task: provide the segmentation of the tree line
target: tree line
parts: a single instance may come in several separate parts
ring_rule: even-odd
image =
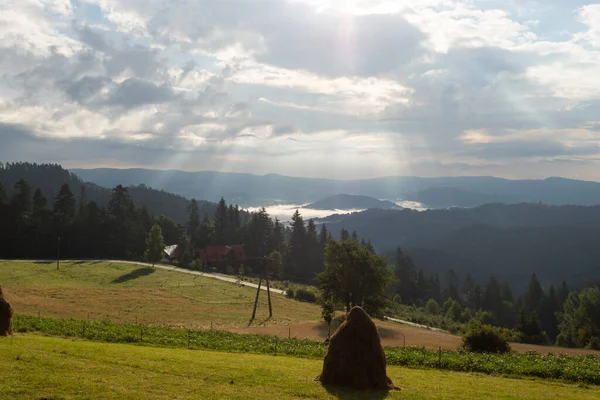
[[[535,273],[530,278],[525,292],[516,297],[507,282],[501,282],[492,275],[483,286],[475,282],[468,273],[462,280],[453,270],[448,270],[442,283],[438,274],[426,275],[424,271],[416,266],[410,256],[398,248],[394,268],[395,281],[392,289],[396,302],[423,308],[429,314],[442,316],[448,320],[462,323],[477,320],[485,324],[506,328],[514,333],[510,339],[533,344],[556,344],[562,346],[600,348],[600,291],[596,285],[579,290],[571,290],[565,280],[558,288],[552,285],[544,289]]]

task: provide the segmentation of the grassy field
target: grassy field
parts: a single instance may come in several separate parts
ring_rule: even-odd
[[[0,262],[0,284],[5,288],[6,296],[18,313],[61,318],[73,318],[99,320],[107,319],[124,323],[138,322],[153,325],[165,325],[192,328],[206,328],[212,325],[222,328],[247,326],[251,316],[256,290],[213,279],[129,264],[88,262],[82,263],[62,263],[59,271],[54,263],[38,262]],[[300,302],[277,295],[272,296],[274,318],[268,321],[267,293],[261,291],[255,324],[287,324],[296,322],[317,321],[321,312],[316,305]]]
[[[331,389],[327,390],[312,380],[320,371],[323,361],[288,357],[146,347],[118,344],[110,344],[26,335],[20,335],[14,338],[0,338],[0,398],[50,398],[55,399],[88,398],[119,399],[171,399],[175,398],[232,399],[298,399],[302,398],[325,399],[373,399],[384,398],[386,394],[341,392]],[[402,390],[388,393],[386,399],[540,399],[550,398],[590,400],[600,398],[600,388],[554,382],[523,379],[512,379],[475,374],[388,367],[388,374]]]
[[[315,341],[308,339],[286,338],[264,335],[237,334],[222,330],[188,330],[177,328],[117,324],[106,321],[100,322],[70,319],[58,319],[20,315],[16,315],[14,322],[14,330],[19,333],[39,333],[55,337],[80,338],[101,342],[136,344],[147,346],[153,346],[234,352],[290,356],[321,359],[325,356],[326,347],[322,341]],[[387,365],[408,366],[414,368],[429,368],[459,372],[474,372],[515,377],[532,377],[548,379],[560,379],[564,381],[600,385],[600,359],[592,356],[586,357],[553,354],[544,355],[537,353],[480,354],[449,350],[441,352],[411,347],[385,347]]]

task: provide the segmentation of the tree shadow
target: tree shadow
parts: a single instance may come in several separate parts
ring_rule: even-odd
[[[142,277],[150,275],[156,271],[154,268],[148,267],[143,267],[130,272],[114,279],[111,283],[115,284],[122,283]]]
[[[337,398],[343,400],[379,400],[384,399],[389,395],[389,390],[379,391],[360,391],[341,387],[332,385],[322,385],[328,393]]]

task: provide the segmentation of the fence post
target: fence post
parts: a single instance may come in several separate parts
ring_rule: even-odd
[[[439,347],[439,355],[438,364],[438,368],[441,368],[442,350],[442,349],[440,345]]]
[[[144,341],[143,340],[143,327],[144,326],[140,325],[140,342]]]
[[[188,341],[187,346],[189,350],[190,347],[190,340],[191,332],[188,328]]]
[[[84,320],[83,323],[82,338],[85,338],[86,326],[86,322],[88,322]]]

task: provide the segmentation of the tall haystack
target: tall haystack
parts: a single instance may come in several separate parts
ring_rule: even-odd
[[[5,299],[2,288],[0,286],[0,336],[8,336],[13,334],[12,325],[12,321],[14,312],[9,302]]]
[[[386,373],[386,362],[385,355],[376,326],[363,309],[359,307],[353,307],[345,320],[338,328],[330,339],[327,353],[324,360],[323,370],[317,379],[324,385],[332,385],[346,387],[359,390],[385,390],[396,389]]]

